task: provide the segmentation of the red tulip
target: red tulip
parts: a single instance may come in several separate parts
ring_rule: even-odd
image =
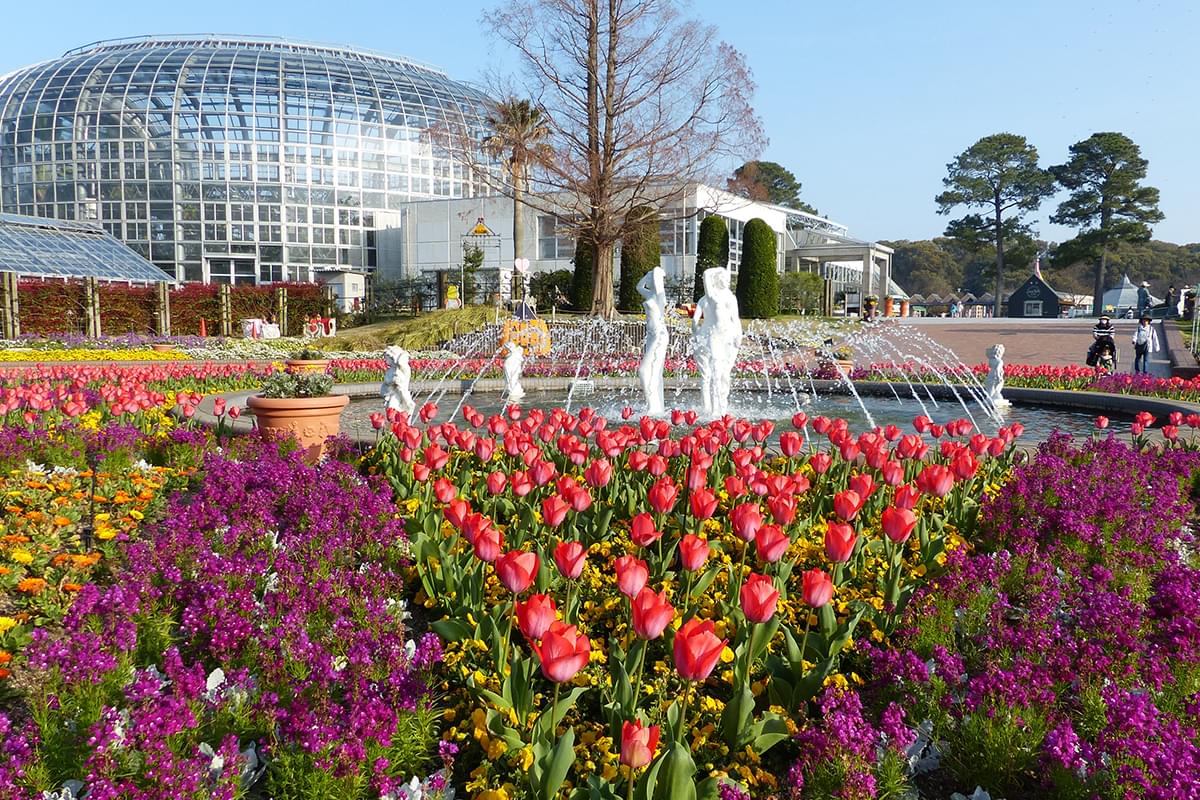
[[[717,507],[717,499],[714,493],[710,490],[706,488],[700,488],[694,490],[690,496],[689,501],[691,509],[691,515],[698,520],[705,520],[712,517]]]
[[[531,641],[541,639],[550,626],[557,618],[556,606],[552,598],[544,594],[534,594],[524,601],[515,602],[515,609],[519,630]]]
[[[920,498],[921,491],[916,487],[911,484],[905,484],[897,488],[894,495],[894,503],[895,507],[913,509],[916,505]]]
[[[848,482],[849,488],[856,492],[864,501],[875,491],[877,485],[872,476],[866,473],[852,475]]]
[[[586,636],[578,632],[576,626],[568,625],[556,620],[545,633],[540,642],[531,645],[540,660],[543,673],[547,679],[557,683],[562,683],[568,681],[587,665],[590,655],[590,642]]]
[[[791,431],[782,433],[780,437],[780,448],[783,454],[789,458],[796,456],[802,450],[803,440],[799,433]]]
[[[949,468],[939,464],[933,464],[925,467],[917,476],[916,485],[924,493],[939,497],[945,497],[954,486],[954,475]]]
[[[824,435],[832,428],[832,422],[829,418],[822,416],[812,418],[811,423],[813,429],[817,434]]]
[[[586,511],[592,504],[592,498],[588,489],[582,486],[574,485],[567,490],[564,494],[571,508],[578,513]]]
[[[475,534],[472,542],[475,554],[481,561],[490,562],[496,561],[503,547],[504,542],[503,535],[499,529],[488,525],[480,530]]]
[[[634,517],[631,522],[631,539],[638,547],[647,547],[659,539],[662,534],[655,526],[653,516],[647,512],[642,512]]]
[[[568,511],[572,508],[560,495],[555,494],[543,499],[541,504],[543,521],[551,527],[558,527],[565,519]]]
[[[857,538],[856,531],[850,524],[830,522],[827,527],[824,542],[826,555],[832,562],[839,563],[847,562],[853,554]]]
[[[457,529],[462,529],[464,521],[471,510],[469,502],[464,499],[458,498],[451,499],[443,510],[444,517]]]
[[[827,452],[820,452],[815,454],[810,458],[809,462],[816,474],[823,474],[828,471],[832,464],[832,458]]]
[[[740,596],[741,607],[748,620],[753,623],[764,623],[770,620],[775,613],[780,594],[769,576],[758,574],[751,574],[741,589]]]
[[[623,722],[621,742],[620,762],[628,766],[632,769],[636,769],[646,766],[653,760],[660,737],[660,729],[659,725],[644,726],[640,720],[632,722],[627,721]]]
[[[883,464],[881,471],[885,483],[892,486],[896,486],[904,481],[905,474],[903,465],[896,461],[890,460]]]
[[[632,601],[632,624],[637,636],[647,640],[652,640],[659,637],[674,617],[675,610],[667,599],[666,590],[658,594],[648,587],[643,587]]]
[[[505,489],[507,482],[507,477],[502,471],[496,471],[488,475],[486,483],[487,488],[490,494],[495,495],[501,494]]]
[[[780,493],[772,495],[767,502],[768,508],[775,522],[780,525],[788,525],[794,520],[797,507],[797,501],[794,495]]]
[[[684,569],[694,572],[702,568],[709,555],[709,546],[706,540],[693,534],[687,534],[681,538],[679,545],[680,557]]]
[[[241,415],[243,409],[239,406],[234,406],[229,409],[228,413],[231,419],[238,419]]]
[[[973,453],[968,450],[962,450],[953,459],[951,463],[951,468],[955,475],[961,480],[965,480],[974,476],[978,470],[979,464]]]
[[[384,413],[380,412],[374,412],[370,414],[369,418],[373,429],[377,431],[382,429],[386,423],[386,418]]]
[[[889,539],[898,544],[905,542],[910,536],[917,522],[917,517],[911,509],[892,506],[885,509],[881,515],[881,527]]]
[[[808,416],[803,412],[798,412],[792,416],[792,424],[797,430],[805,428],[808,423]]]
[[[1144,431],[1144,427],[1141,423],[1135,422],[1131,424],[1131,431],[1132,435],[1136,436],[1140,436]]]
[[[863,505],[863,500],[857,492],[851,489],[837,493],[834,497],[833,506],[836,515],[844,521],[852,521]]]
[[[926,433],[930,428],[932,424],[932,420],[927,416],[921,415],[913,418],[913,427],[920,433]]]
[[[458,491],[456,486],[446,478],[442,477],[437,479],[434,484],[434,494],[438,501],[444,503],[448,503],[457,496]]]
[[[731,498],[739,498],[745,495],[747,491],[746,483],[740,478],[736,476],[727,476],[724,480],[724,484],[726,491]]]
[[[628,597],[633,598],[645,587],[648,577],[648,567],[646,562],[631,555],[624,555],[614,560],[614,565],[617,576],[617,582],[619,590]]]
[[[805,603],[814,608],[821,608],[830,602],[834,592],[834,586],[829,576],[821,570],[814,569],[805,572],[802,577],[802,596]]]
[[[755,543],[759,559],[767,563],[774,563],[780,560],[791,544],[791,540],[778,525],[763,525],[756,534]]]
[[[928,451],[928,446],[920,435],[909,434],[900,438],[895,449],[902,459],[909,460],[919,460],[924,458]]]
[[[745,542],[753,541],[757,532],[764,522],[759,506],[755,503],[744,503],[735,507],[731,514],[731,521],[734,533]]]
[[[1106,429],[1109,425],[1109,418],[1102,415],[1095,418],[1095,427],[1101,430]]]
[[[578,578],[582,571],[586,558],[586,550],[580,542],[570,541],[564,541],[557,544],[553,552],[553,557],[558,569],[563,576],[570,579]]]
[[[678,494],[678,489],[672,480],[667,477],[662,477],[653,485],[647,495],[647,499],[652,509],[661,514],[669,513],[675,505]]]
[[[540,562],[537,554],[529,551],[512,550],[505,553],[497,558],[494,566],[498,577],[502,584],[516,595],[529,588],[537,574]]]
[[[684,680],[705,681],[711,673],[728,641],[717,637],[714,632],[714,623],[710,620],[701,621],[696,618],[691,618],[684,623],[675,634],[674,643],[674,659],[677,670]]]
[[[584,470],[584,478],[590,485],[596,488],[602,488],[608,485],[613,475],[613,468],[611,464],[608,460],[601,458],[594,461]]]

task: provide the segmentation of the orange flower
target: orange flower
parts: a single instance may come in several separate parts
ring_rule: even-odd
[[[7,680],[11,675],[11,671],[5,668],[0,668],[0,680]]]
[[[52,567],[59,567],[68,561],[72,560],[72,556],[64,553],[62,554],[58,554],[53,557],[50,563]]]
[[[65,516],[61,515],[55,516],[53,521],[56,526],[60,527],[64,527],[72,524],[72,520]]]
[[[82,584],[74,583],[64,583],[62,586],[62,590],[66,592],[78,592],[83,588]]]
[[[0,650],[0,665],[2,665],[10,663],[12,659],[12,655],[6,651]]]
[[[25,592],[31,594],[37,594],[44,590],[47,586],[47,582],[43,579],[39,578],[27,578],[20,581],[17,585],[18,591]]]
[[[10,571],[9,568],[2,566],[0,566],[0,576],[7,575],[11,572]]]

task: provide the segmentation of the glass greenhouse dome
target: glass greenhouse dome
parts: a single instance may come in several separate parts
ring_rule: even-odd
[[[177,280],[236,283],[311,280],[316,269],[373,269],[376,259],[374,230],[398,222],[404,202],[414,199],[468,197],[477,193],[469,167],[435,144],[431,132],[480,138],[486,97],[436,69],[403,59],[353,49],[276,39],[204,35],[121,39],[85,46],[0,78],[0,212],[97,223]]]

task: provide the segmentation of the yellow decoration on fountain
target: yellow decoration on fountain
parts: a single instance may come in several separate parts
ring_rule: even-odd
[[[549,330],[544,320],[536,319],[526,321],[510,319],[504,322],[500,339],[501,347],[511,341],[519,345],[523,350],[525,354],[544,356],[549,354],[551,347],[551,339]]]

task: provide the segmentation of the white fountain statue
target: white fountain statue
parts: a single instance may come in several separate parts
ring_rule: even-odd
[[[986,350],[989,366],[989,373],[984,386],[984,394],[996,410],[1009,407],[1011,403],[1003,397],[1004,379],[1004,364],[1003,359],[1005,348],[1003,344],[996,344]]]
[[[523,365],[523,348],[515,342],[510,340],[505,345],[507,353],[503,363],[505,378],[505,389],[508,401],[516,403],[523,399],[525,392],[520,382]]]
[[[706,416],[718,417],[727,413],[731,386],[731,376],[742,340],[742,330],[736,298],[730,289],[730,273],[725,267],[707,268],[703,274],[705,294],[698,303],[692,320],[694,356],[700,373],[703,412]]]
[[[642,297],[646,316],[645,338],[639,376],[646,401],[647,414],[658,415],[665,413],[663,374],[669,336],[665,320],[666,302],[664,283],[665,271],[659,266],[646,273],[637,285],[637,290]]]
[[[385,399],[386,408],[408,413],[411,418],[416,406],[410,391],[411,370],[409,361],[410,357],[408,352],[399,346],[394,345],[385,348],[384,355],[386,370],[381,388],[381,396]]]

